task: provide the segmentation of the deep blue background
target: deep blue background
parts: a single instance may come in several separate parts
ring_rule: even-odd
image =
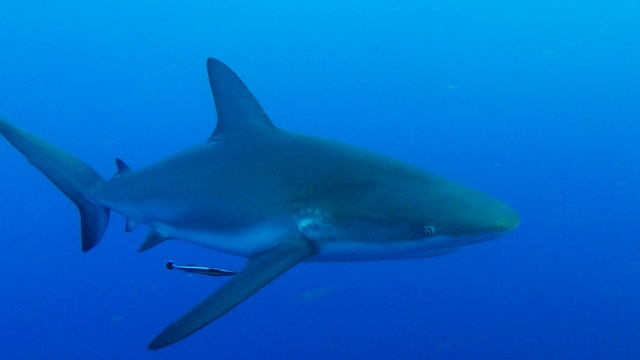
[[[166,272],[167,259],[240,268],[244,260],[179,242],[169,242],[142,254],[135,253],[146,232],[123,233],[124,221],[115,214],[103,242],[87,255],[80,252],[78,215],[74,206],[5,142],[0,140],[0,290],[0,357],[4,359],[183,359],[187,358],[246,359],[283,358],[330,359],[377,358],[508,359],[640,359],[640,2],[630,0],[444,1],[184,1],[6,1],[0,2],[0,115],[82,158],[107,178],[115,172],[114,156],[137,168],[207,139],[216,123],[205,70],[206,57],[217,57],[231,66],[246,82],[279,127],[344,141],[397,157],[493,195],[515,207],[521,213],[522,225],[507,237],[434,259],[350,264],[302,264],[212,325],[170,348],[150,353],[145,346],[160,330],[220,285],[223,280]]]

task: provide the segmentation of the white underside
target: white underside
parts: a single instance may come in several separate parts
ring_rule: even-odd
[[[340,242],[326,243],[322,244],[320,253],[308,260],[314,262],[349,262],[366,261],[389,260],[410,259],[431,257],[445,255],[458,250],[458,247],[441,248],[426,248],[424,244],[420,245],[405,241],[394,242],[383,245],[365,242],[345,241]]]
[[[215,233],[175,227],[157,223],[152,225],[155,229],[165,236],[234,255],[247,257],[253,254],[271,249],[284,241],[311,241],[318,247],[319,253],[309,258],[308,261],[317,262],[348,262],[420,258],[444,255],[455,251],[460,247],[455,245],[460,239],[447,240],[434,238],[427,240],[397,241],[381,243],[345,238],[328,237],[314,224],[315,231],[309,232],[309,222],[298,222],[298,229],[284,224],[270,223],[265,223],[236,232]]]
[[[163,224],[155,224],[154,226],[159,232],[168,237],[234,255],[248,257],[252,254],[268,250],[276,246],[283,241],[291,237],[293,231],[285,226],[273,224],[263,224],[250,228],[235,232],[218,232],[220,233],[174,227]]]

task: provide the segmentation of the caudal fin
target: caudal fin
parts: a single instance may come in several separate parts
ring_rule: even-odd
[[[94,247],[100,241],[106,230],[109,218],[109,209],[92,201],[89,195],[91,190],[104,181],[92,168],[77,158],[0,118],[0,133],[56,186],[60,190],[75,203],[79,210],[81,218],[82,250],[86,252]]]

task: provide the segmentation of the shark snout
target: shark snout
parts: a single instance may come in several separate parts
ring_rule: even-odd
[[[501,235],[505,234],[515,229],[519,224],[521,219],[518,213],[513,209],[506,204],[500,203],[494,210],[493,215],[494,213],[493,220],[490,226],[490,231]]]

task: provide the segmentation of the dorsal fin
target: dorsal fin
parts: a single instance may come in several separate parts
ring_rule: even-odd
[[[217,113],[217,125],[209,141],[211,141],[217,137],[226,134],[239,131],[252,133],[258,131],[270,130],[275,128],[266,113],[247,87],[237,75],[227,66],[217,59],[209,58],[207,62],[208,75]]]
[[[116,158],[115,161],[117,168],[117,172],[114,177],[122,174],[130,170],[131,169],[125,162],[118,158]]]

